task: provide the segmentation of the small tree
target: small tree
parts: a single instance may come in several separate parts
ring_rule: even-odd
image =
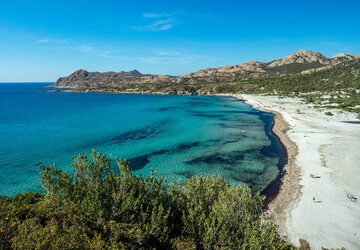
[[[165,180],[156,176],[156,171],[151,171],[151,176],[147,178],[135,175],[131,170],[127,162],[108,158],[104,154],[93,151],[90,155],[79,154],[73,157],[72,172],[63,171],[54,165],[46,167],[42,165],[40,175],[44,190],[42,195],[31,193],[17,195],[12,198],[0,197],[0,240],[5,242],[3,246],[21,249],[72,248],[101,248],[132,249],[147,248],[169,249],[173,248],[202,249],[251,249],[272,248],[277,249],[294,248],[286,244],[276,231],[276,227],[271,222],[259,219],[262,212],[261,205],[265,197],[252,193],[248,187],[230,185],[228,181],[216,176],[208,177],[194,176],[183,183],[167,184]]]

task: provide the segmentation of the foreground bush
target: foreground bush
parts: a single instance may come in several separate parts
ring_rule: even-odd
[[[262,196],[252,194],[248,188],[240,186],[232,186],[221,177],[193,177],[181,184],[167,184],[163,178],[157,178],[153,172],[149,178],[134,175],[127,162],[117,161],[118,169],[114,171],[110,165],[110,159],[101,153],[92,152],[90,156],[78,155],[73,158],[72,173],[65,172],[53,166],[41,166],[40,178],[44,188],[43,193],[31,193],[19,194],[12,198],[0,197],[0,236],[1,248],[41,249],[50,248],[155,248],[191,249],[248,248],[254,249],[263,248],[292,248],[280,238],[271,222],[260,220]]]

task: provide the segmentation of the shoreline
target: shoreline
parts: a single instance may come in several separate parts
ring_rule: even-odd
[[[283,219],[284,214],[284,210],[291,206],[292,203],[296,202],[301,192],[301,187],[299,183],[301,175],[300,169],[296,164],[296,158],[298,154],[298,146],[288,137],[286,133],[290,130],[290,126],[279,112],[272,111],[271,113],[275,114],[274,121],[274,125],[272,131],[286,150],[287,156],[286,163],[283,168],[283,174],[277,194],[269,204],[268,208],[264,213],[269,216],[273,216],[276,222],[280,224]],[[266,110],[268,112],[270,111]]]
[[[276,224],[281,224],[284,220],[284,211],[293,203],[297,200],[301,192],[301,187],[299,183],[301,175],[300,169],[296,164],[296,158],[298,154],[298,148],[295,142],[292,141],[286,133],[292,128],[286,120],[285,120],[280,112],[257,105],[256,105],[243,95],[239,94],[218,94],[217,96],[230,96],[243,101],[255,109],[274,114],[274,121],[270,132],[275,136],[286,152],[286,159],[285,163],[279,171],[279,175],[260,193],[266,195],[264,215],[266,217],[273,217]],[[274,189],[269,192],[264,191],[267,189]]]
[[[275,125],[283,121],[289,126],[274,126],[274,133],[276,133],[287,148],[293,143],[297,148],[297,152],[289,160],[279,194],[270,205],[264,216],[273,216],[279,227],[278,231],[285,239],[297,246],[300,239],[305,239],[313,249],[330,248],[360,249],[360,203],[352,201],[346,197],[350,194],[359,199],[360,168],[358,164],[360,160],[360,127],[356,120],[356,114],[332,109],[333,117],[325,114],[328,110],[314,108],[311,104],[303,104],[300,99],[274,96],[246,95],[237,95],[255,108],[276,114]]]
[[[129,94],[166,95],[228,96],[242,100],[256,109],[275,114],[273,127],[271,132],[285,148],[287,155],[287,163],[283,169],[284,174],[278,178],[281,182],[278,193],[271,201],[263,214],[264,218],[273,217],[282,238],[299,247],[299,239],[305,239],[313,249],[334,248],[360,249],[360,202],[352,202],[347,197],[348,193],[359,198],[360,192],[358,185],[360,181],[360,167],[356,167],[360,161],[360,155],[357,150],[360,146],[360,126],[355,114],[337,109],[329,110],[335,115],[327,116],[324,109],[315,108],[310,104],[304,104],[300,99],[271,96],[240,94],[217,94],[187,93],[139,92],[103,92],[97,91],[97,93]],[[54,92],[95,92],[74,90],[56,91]],[[317,176],[312,178],[311,174]]]
[[[260,195],[265,195],[265,199],[264,203],[265,209],[264,213],[267,211],[271,203],[275,200],[279,193],[283,182],[283,180],[286,176],[286,166],[289,160],[289,153],[291,150],[291,148],[283,143],[284,138],[281,138],[287,134],[282,134],[277,130],[287,129],[287,124],[283,121],[281,117],[277,117],[275,113],[263,110],[256,108],[249,104],[244,99],[240,99],[245,103],[253,107],[254,109],[273,114],[273,118],[271,126],[268,133],[265,126],[265,134],[269,133],[269,139],[270,141],[272,136],[278,144],[279,144],[283,151],[284,151],[285,155],[279,154],[279,160],[277,165],[279,172],[276,178],[272,181],[261,191]]]
[[[86,93],[116,94],[133,94],[156,95],[184,95],[207,96],[226,96],[233,97],[237,99],[241,100],[258,110],[274,114],[274,122],[271,129],[271,133],[275,136],[286,152],[286,161],[284,165],[279,169],[279,174],[265,189],[261,191],[261,194],[265,195],[266,197],[264,204],[265,210],[264,214],[270,214],[275,216],[276,218],[278,213],[280,214],[278,207],[284,207],[283,202],[280,202],[281,198],[277,198],[282,188],[284,180],[288,178],[287,173],[287,169],[294,165],[295,160],[291,160],[291,166],[286,166],[290,164],[289,158],[293,158],[293,153],[291,153],[289,157],[289,152],[292,152],[294,147],[297,145],[295,144],[287,138],[286,132],[290,127],[282,117],[280,113],[259,107],[255,107],[249,103],[248,103],[246,99],[241,96],[234,94],[222,94],[204,95],[197,93],[193,94],[189,93],[176,94],[174,93],[158,92],[148,91],[144,92],[110,91],[111,92],[103,91],[96,91],[96,89],[88,89],[86,90],[70,88],[71,89],[63,89],[59,88],[59,89],[48,90],[44,92]],[[298,179],[297,177],[293,176],[292,175],[292,179]],[[280,219],[275,218],[276,222]],[[295,195],[297,193],[295,189],[294,191]],[[289,142],[285,144],[283,141]],[[271,205],[275,203],[278,205]],[[279,129],[276,128],[280,125]],[[284,132],[280,131],[287,130]]]
[[[281,213],[280,206],[284,209],[285,204],[289,204],[293,201],[297,199],[299,187],[295,187],[294,184],[298,185],[299,181],[300,175],[299,169],[295,162],[298,152],[297,145],[287,136],[286,132],[290,130],[289,124],[285,121],[281,114],[277,112],[266,110],[262,110],[274,114],[274,121],[271,129],[271,133],[275,136],[281,145],[284,149],[286,153],[285,163],[281,167],[279,174],[276,179],[265,188],[264,193],[269,195],[267,203],[265,201],[266,209],[265,214],[270,214],[276,216]],[[266,189],[275,189],[270,194],[266,192]],[[285,196],[286,193],[290,193],[293,195],[291,197]],[[291,181],[292,185],[288,185]]]
[[[280,113],[274,111],[268,110],[263,109],[259,107],[255,107],[252,105],[244,98],[240,95],[232,94],[224,94],[202,95],[198,94],[200,93],[192,94],[188,93],[178,94],[162,92],[155,92],[149,91],[143,92],[109,91],[111,92],[103,91],[98,91],[91,89],[86,90],[70,88],[71,89],[53,88],[55,89],[43,91],[46,92],[55,92],[59,93],[63,92],[68,93],[90,93],[113,94],[133,94],[156,95],[184,95],[207,96],[226,96],[235,98],[243,101],[251,106],[255,109],[274,114],[274,121],[272,126],[269,132],[274,136],[284,149],[286,154],[286,160],[284,165],[279,168],[279,172],[278,176],[261,191],[261,194],[266,196],[264,203],[265,210],[264,214],[272,214],[276,216],[276,212],[280,212],[277,208],[284,202],[280,202],[281,198],[277,198],[279,195],[279,193],[282,188],[284,180],[288,178],[287,173],[287,168],[291,168],[296,160],[291,160],[291,166],[286,166],[290,164],[289,158],[294,158],[293,153],[293,148],[297,146],[287,137],[286,132],[290,127],[282,117]],[[285,144],[283,141],[289,142]],[[278,205],[271,205],[275,203]],[[285,205],[281,205],[282,208]]]
[[[291,130],[289,123],[284,119],[281,113],[274,110],[267,109],[253,104],[245,97],[241,95],[229,95],[243,101],[245,103],[250,105],[254,108],[266,112],[274,114],[274,122],[271,131],[273,134],[284,148],[286,152],[286,163],[280,171],[278,177],[264,189],[270,188],[271,184],[275,186],[276,192],[269,199],[267,203],[265,203],[266,208],[264,212],[264,217],[273,217],[275,223],[279,225],[283,223],[285,219],[285,210],[291,207],[291,206],[299,197],[301,193],[301,187],[299,183],[301,176],[300,168],[296,164],[296,158],[298,154],[298,148],[295,142],[292,141],[286,133]],[[283,235],[283,237],[287,237]]]

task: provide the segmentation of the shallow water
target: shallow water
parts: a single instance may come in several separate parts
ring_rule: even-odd
[[[197,174],[208,175],[216,174],[225,177],[233,184],[246,184],[254,191],[263,190],[279,173],[278,165],[283,163],[285,152],[275,137],[269,134],[274,115],[257,110],[232,97],[157,96],[145,95],[121,95],[90,93],[43,93],[45,83],[22,83],[12,84],[0,83],[0,195],[13,195],[18,192],[41,190],[38,177],[39,169],[35,163],[54,164],[64,169],[70,169],[72,155],[89,151],[95,149],[120,158],[131,160],[133,168],[137,174],[148,176],[151,168],[156,169],[159,176],[165,177],[170,181],[187,178]]]

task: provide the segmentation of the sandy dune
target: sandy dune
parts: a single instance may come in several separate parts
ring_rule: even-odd
[[[324,110],[315,109],[306,104],[302,104],[297,99],[266,96],[243,95],[238,98],[244,99],[256,108],[271,111],[279,112],[291,128],[285,133],[298,147],[298,153],[295,157],[295,162],[299,170],[300,178],[297,182],[296,178],[289,177],[287,181],[300,189],[297,198],[288,203],[281,216],[274,216],[278,219],[280,233],[295,245],[299,245],[299,238],[305,238],[315,250],[322,247],[333,248],[360,249],[360,124],[345,123],[342,121],[356,121],[355,114],[333,110],[334,116],[326,116]],[[354,202],[347,198],[347,193],[357,197],[358,201]],[[282,192],[293,192],[290,188],[284,186]],[[311,174],[320,178],[310,178]],[[281,195],[276,202],[281,203]]]

